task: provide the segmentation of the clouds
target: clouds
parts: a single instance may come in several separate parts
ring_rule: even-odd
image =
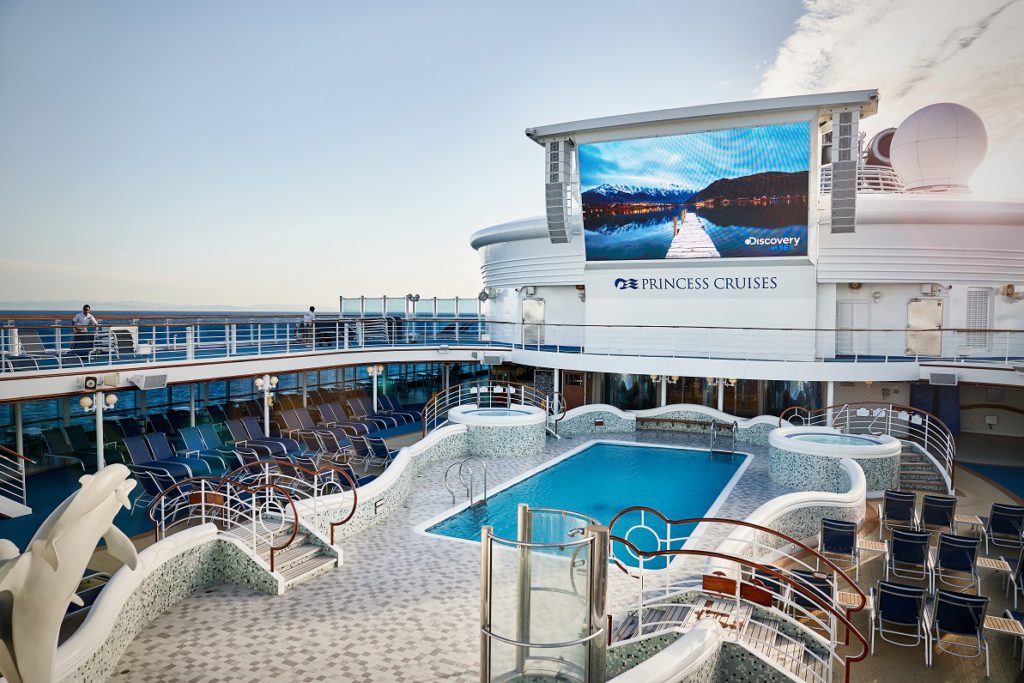
[[[1024,188],[1016,180],[1018,159],[1024,154],[1024,47],[1018,28],[1024,25],[1024,0],[831,0],[805,0],[806,13],[798,20],[793,34],[782,43],[756,94],[766,97],[878,87],[881,98],[880,112],[862,125],[870,133],[900,122],[913,111],[928,104],[945,101],[961,103],[976,111],[987,125],[989,140],[989,154],[971,182],[978,193],[1024,198]]]
[[[583,192],[604,183],[662,188],[677,186],[699,191],[715,180],[725,177],[738,177],[764,171],[807,171],[809,163],[809,131],[806,122],[780,125],[730,129],[672,136],[581,145],[579,149],[581,184]]]

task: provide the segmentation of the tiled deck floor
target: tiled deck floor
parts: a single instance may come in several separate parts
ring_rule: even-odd
[[[406,503],[381,524],[343,542],[345,558],[343,566],[282,596],[266,596],[233,586],[218,586],[184,601],[153,621],[133,642],[120,661],[112,680],[140,682],[171,681],[329,680],[334,681],[478,681],[479,646],[479,546],[416,533],[413,527],[453,506],[441,483],[447,461],[422,470]],[[769,482],[765,457],[755,457],[720,512],[726,516],[744,516],[766,500],[787,490]],[[501,482],[592,439],[580,437],[549,441],[544,457],[488,462],[488,482]],[[671,433],[644,432],[636,441],[701,446],[703,440]],[[634,435],[612,435],[609,440],[634,441]],[[625,577],[613,569],[613,579],[620,588]]]
[[[479,546],[413,532],[415,526],[451,507],[450,498],[440,485],[447,461],[421,471],[406,504],[378,526],[344,542],[345,565],[281,597],[266,596],[233,586],[220,586],[189,598],[156,619],[129,645],[111,680],[139,682],[166,681],[434,681],[478,681]],[[922,649],[898,648],[882,643],[877,655],[854,667],[853,681],[883,681],[901,680],[962,681],[982,680],[980,663],[936,654],[934,669],[924,669]],[[788,490],[769,482],[764,449],[753,447],[754,458],[719,514],[740,519],[766,500]],[[488,462],[489,482],[501,482],[591,439],[549,439],[545,457]],[[993,499],[1004,499],[981,480],[968,474],[959,479],[962,512],[985,513]],[[1005,636],[991,636],[993,681],[1015,680],[1018,660],[1011,656],[1011,640]],[[670,433],[643,432],[634,440],[679,445],[703,445],[701,440]],[[612,571],[610,607],[614,610],[633,594],[623,574]],[[996,595],[990,613],[1002,613],[1001,580],[989,574],[984,581],[985,594]],[[877,580],[882,560],[875,557],[861,573],[861,585],[866,588]],[[854,621],[867,636],[867,615],[857,615]],[[614,435],[608,439],[630,441],[634,435]]]

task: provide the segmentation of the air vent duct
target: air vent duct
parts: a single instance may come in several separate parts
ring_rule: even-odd
[[[135,375],[128,377],[128,382],[134,385],[141,390],[150,390],[167,388],[167,374],[153,374],[151,375]]]
[[[843,111],[833,115],[833,130],[831,210],[831,233],[850,233],[855,232],[857,177],[857,170],[859,154],[858,135],[859,111]]]
[[[940,386],[956,386],[958,383],[958,375],[955,373],[930,373],[929,378],[929,384]]]
[[[570,220],[572,203],[571,172],[571,158],[573,151],[573,143],[568,139],[548,141],[545,145],[546,164],[545,175],[545,196],[547,220],[550,242],[555,243],[568,243],[571,238]]]

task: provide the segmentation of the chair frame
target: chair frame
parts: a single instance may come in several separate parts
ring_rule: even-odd
[[[977,560],[981,542],[980,538],[960,536],[954,534],[942,533],[939,537],[938,544],[932,565],[932,592],[937,588],[938,583],[957,589],[965,589],[974,588],[977,595],[981,595],[981,585],[980,576],[977,565]],[[943,567],[942,552],[944,548],[973,552],[973,559],[970,570],[950,569]]]
[[[930,556],[930,533],[906,529],[894,528],[886,548],[884,581],[891,582],[890,576],[895,576],[903,579],[922,580],[926,582],[929,592],[932,592],[932,576]],[[923,545],[923,553],[921,562],[917,563],[896,559],[896,554],[894,548],[897,542]],[[916,571],[919,566],[921,571]]]
[[[930,667],[932,654],[930,621],[925,605],[928,592],[926,588],[880,580],[875,587],[870,589],[871,601],[869,614],[871,631],[870,636],[870,654],[875,654],[875,640],[876,630],[880,639],[890,644],[901,647],[915,647],[924,642],[926,647],[924,653],[925,665]],[[916,633],[910,633],[903,630],[887,629],[885,624],[898,625],[905,628],[911,626],[902,622],[886,619],[882,606],[885,594],[893,595],[895,598],[917,600],[917,614]]]
[[[984,596],[975,596],[941,590],[935,594],[931,620],[932,638],[939,651],[962,658],[969,659],[977,658],[984,655],[986,678],[990,677],[989,647],[984,632],[984,624],[985,612],[989,603],[989,598]],[[976,625],[976,631],[973,635],[977,641],[976,647],[972,651],[962,652],[970,646],[965,643],[942,641],[943,630],[938,620],[938,612],[943,602],[948,602],[956,605],[964,609],[981,608],[981,619]],[[970,633],[961,633],[949,630],[946,634],[971,637]]]
[[[878,504],[879,522],[879,540],[883,540],[885,529],[916,529],[915,513],[916,501],[916,494],[903,492],[886,488],[883,494],[883,501]],[[898,503],[910,503],[910,513],[907,519],[889,517],[889,505]],[[899,523],[890,523],[894,521]]]
[[[988,555],[990,545],[1020,549],[1024,548],[1024,506],[1021,506],[993,503],[989,515],[985,520],[983,535],[985,543],[985,551]],[[996,532],[992,531],[993,521],[998,518],[1012,523],[1015,519],[1018,523],[1018,532],[1015,539],[1011,541],[1002,541],[999,539],[1013,538],[1013,535],[1003,532]]]
[[[855,581],[859,581],[860,550],[857,543],[858,525],[853,522],[823,518],[821,522],[821,528],[819,536],[818,553],[826,557],[844,569],[849,568],[855,571]],[[838,534],[852,534],[851,552],[847,553],[826,549],[826,531]],[[815,569],[820,569],[820,560],[816,558]]]

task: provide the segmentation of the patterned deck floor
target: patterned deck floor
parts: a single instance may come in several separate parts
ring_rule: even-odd
[[[282,596],[266,596],[233,586],[218,586],[189,598],[156,619],[130,644],[110,680],[139,682],[176,681],[328,680],[333,681],[478,681],[479,546],[416,533],[413,527],[451,507],[451,500],[440,484],[448,462],[433,464],[418,475],[406,503],[381,524],[344,542],[345,565]],[[729,517],[744,516],[766,500],[789,490],[769,482],[764,449],[753,447],[754,458],[719,513]],[[499,483],[590,440],[582,437],[550,440],[544,457],[488,461],[488,480]],[[643,432],[639,435],[613,435],[616,440],[691,446],[703,445],[702,438],[662,432]],[[610,607],[617,610],[636,597],[630,580],[612,571]]]

